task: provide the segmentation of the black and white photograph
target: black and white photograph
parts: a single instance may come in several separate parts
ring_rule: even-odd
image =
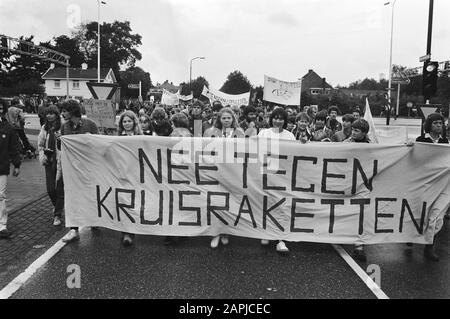
[[[147,299],[170,317],[212,318],[227,317],[258,318],[281,317],[282,310],[301,300],[450,299],[450,20],[450,1],[435,0],[0,0],[0,299],[30,300],[53,299]]]

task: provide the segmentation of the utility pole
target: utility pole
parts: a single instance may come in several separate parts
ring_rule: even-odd
[[[426,53],[429,57],[424,63],[424,65],[428,65],[427,64],[431,59],[431,52],[432,34],[433,14],[434,0],[429,0],[429,12],[428,25],[427,44],[427,49]],[[427,99],[425,102],[425,104],[429,104],[431,102]]]

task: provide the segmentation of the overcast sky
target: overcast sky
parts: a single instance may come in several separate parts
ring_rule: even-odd
[[[138,49],[142,54],[142,60],[136,64],[149,72],[154,83],[168,80],[176,84],[189,80],[189,62],[193,57],[206,56],[205,60],[194,60],[192,77],[204,76],[213,88],[220,89],[230,71],[239,70],[255,85],[263,85],[265,74],[286,81],[295,81],[312,68],[333,86],[342,85],[367,77],[379,79],[381,73],[388,74],[391,15],[392,5],[383,6],[387,0],[128,0],[104,0],[108,3],[101,6],[101,20],[108,22],[129,20],[134,33],[142,34],[142,45]],[[34,35],[37,41],[45,41],[62,34],[70,34],[74,24],[80,20],[84,22],[97,20],[97,0],[0,0],[0,33],[15,37],[22,35]],[[393,63],[412,67],[420,66],[419,57],[426,53],[428,14],[429,0],[399,0],[395,3]],[[438,61],[450,60],[450,0],[436,0],[434,4],[432,59]]]

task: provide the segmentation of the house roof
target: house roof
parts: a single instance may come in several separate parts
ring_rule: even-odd
[[[308,83],[309,88],[315,87],[315,88],[319,87],[323,89],[328,88],[332,89],[333,87],[329,84],[326,82],[325,78],[320,77],[316,72],[311,69],[310,69],[307,74],[305,74],[302,78],[302,83]]]
[[[156,86],[157,89],[164,89],[169,91],[173,93],[174,93],[178,92],[179,88],[179,86],[176,86],[171,83],[167,82],[169,81],[167,79],[165,82],[161,84]]]
[[[69,79],[76,79],[97,80],[97,69],[93,68],[84,70],[80,68],[69,68]],[[48,70],[42,77],[42,79],[66,79],[66,68],[54,68]],[[105,79],[109,72],[110,72],[111,68],[102,68],[100,74],[100,79]]]

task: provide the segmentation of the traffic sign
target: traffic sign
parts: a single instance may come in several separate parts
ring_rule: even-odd
[[[105,100],[111,100],[119,85],[118,84],[110,83],[87,82],[88,89],[89,89],[94,99]]]
[[[408,107],[406,108],[412,108],[413,107],[413,103],[411,102],[407,102],[406,106]]]
[[[128,84],[128,89],[139,89],[139,84]]]
[[[428,55],[425,55],[419,58],[419,62],[423,62],[431,59],[431,54],[426,54]]]
[[[399,84],[403,85],[408,84],[410,83],[410,79],[400,78],[392,78],[392,84]]]

